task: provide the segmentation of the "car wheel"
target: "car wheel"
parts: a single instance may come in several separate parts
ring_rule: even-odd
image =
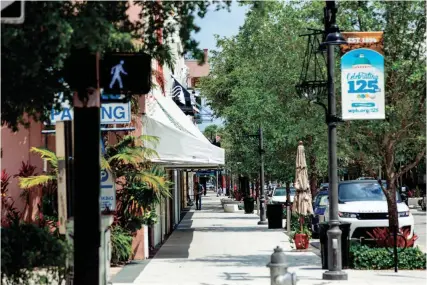
[[[422,210],[425,211],[426,211],[426,206],[424,206],[426,205],[422,206]]]

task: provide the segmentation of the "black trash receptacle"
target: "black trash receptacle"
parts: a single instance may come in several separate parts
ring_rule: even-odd
[[[343,270],[349,268],[349,261],[350,239],[350,229],[351,223],[345,222],[340,222],[340,228],[342,232],[341,239],[342,266]],[[329,224],[326,222],[322,222],[324,223],[320,223],[320,238],[321,250],[322,269],[328,269],[328,249],[327,236],[327,232],[329,228]]]
[[[280,204],[268,204],[267,206],[267,210],[268,228],[271,229],[279,229],[283,228],[283,214],[282,205]]]

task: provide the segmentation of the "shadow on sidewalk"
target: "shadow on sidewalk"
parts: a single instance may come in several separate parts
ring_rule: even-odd
[[[237,220],[241,219],[248,220],[259,220],[259,217],[257,216],[245,216],[241,217],[235,216],[228,216],[224,217],[197,217],[192,219],[224,219]],[[226,213],[224,214],[228,214],[230,213]]]
[[[156,259],[183,258],[188,258],[189,254],[189,249],[191,244],[193,240],[194,232],[191,228],[193,223],[192,218],[195,212],[188,212],[177,227],[161,247],[158,251],[154,258]]]
[[[228,267],[232,266],[243,267],[253,267],[266,266],[270,262],[271,254],[264,254],[260,255],[219,255],[209,256],[205,258],[199,258],[183,260],[169,261],[172,262],[181,262],[179,263],[188,262],[202,262],[211,263],[215,265],[215,267]],[[313,255],[288,255],[287,261],[290,267],[295,267],[311,265],[315,266],[319,265],[318,269],[320,269],[320,260],[317,256]]]
[[[219,227],[201,227],[185,229],[182,229],[182,231],[189,231],[196,232],[194,231],[201,232],[283,232],[283,229],[268,229],[267,227],[257,226],[249,226],[243,227],[245,226],[237,227],[223,227],[217,226]]]

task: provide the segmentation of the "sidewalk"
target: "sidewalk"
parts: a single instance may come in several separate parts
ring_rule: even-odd
[[[154,259],[150,260],[136,279],[127,283],[112,283],[116,285],[132,284],[175,285],[229,285],[233,284],[246,285],[270,285],[269,270],[266,266],[275,247],[279,245],[284,249],[290,266],[289,271],[297,273],[298,280],[297,284],[306,285],[306,284],[321,285],[331,284],[364,285],[394,284],[400,282],[407,282],[413,285],[426,284],[426,271],[401,271],[397,274],[391,271],[363,271],[347,270],[350,281],[336,282],[322,280],[322,272],[320,258],[312,252],[299,252],[292,250],[288,238],[282,230],[268,230],[266,226],[257,226],[259,218],[256,214],[244,214],[242,210],[237,213],[224,213],[220,203],[220,198],[213,193],[209,192],[203,199],[202,211],[191,210],[184,218],[181,223],[157,254]]]

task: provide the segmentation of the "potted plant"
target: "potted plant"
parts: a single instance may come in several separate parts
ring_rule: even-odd
[[[289,241],[294,243],[297,250],[298,249],[307,249],[309,245],[309,243],[311,236],[311,231],[309,227],[310,216],[303,216],[296,214],[292,214],[291,219],[291,232],[289,236]]]
[[[250,214],[254,212],[254,198],[252,196],[248,196],[244,198],[244,209],[246,214]]]

